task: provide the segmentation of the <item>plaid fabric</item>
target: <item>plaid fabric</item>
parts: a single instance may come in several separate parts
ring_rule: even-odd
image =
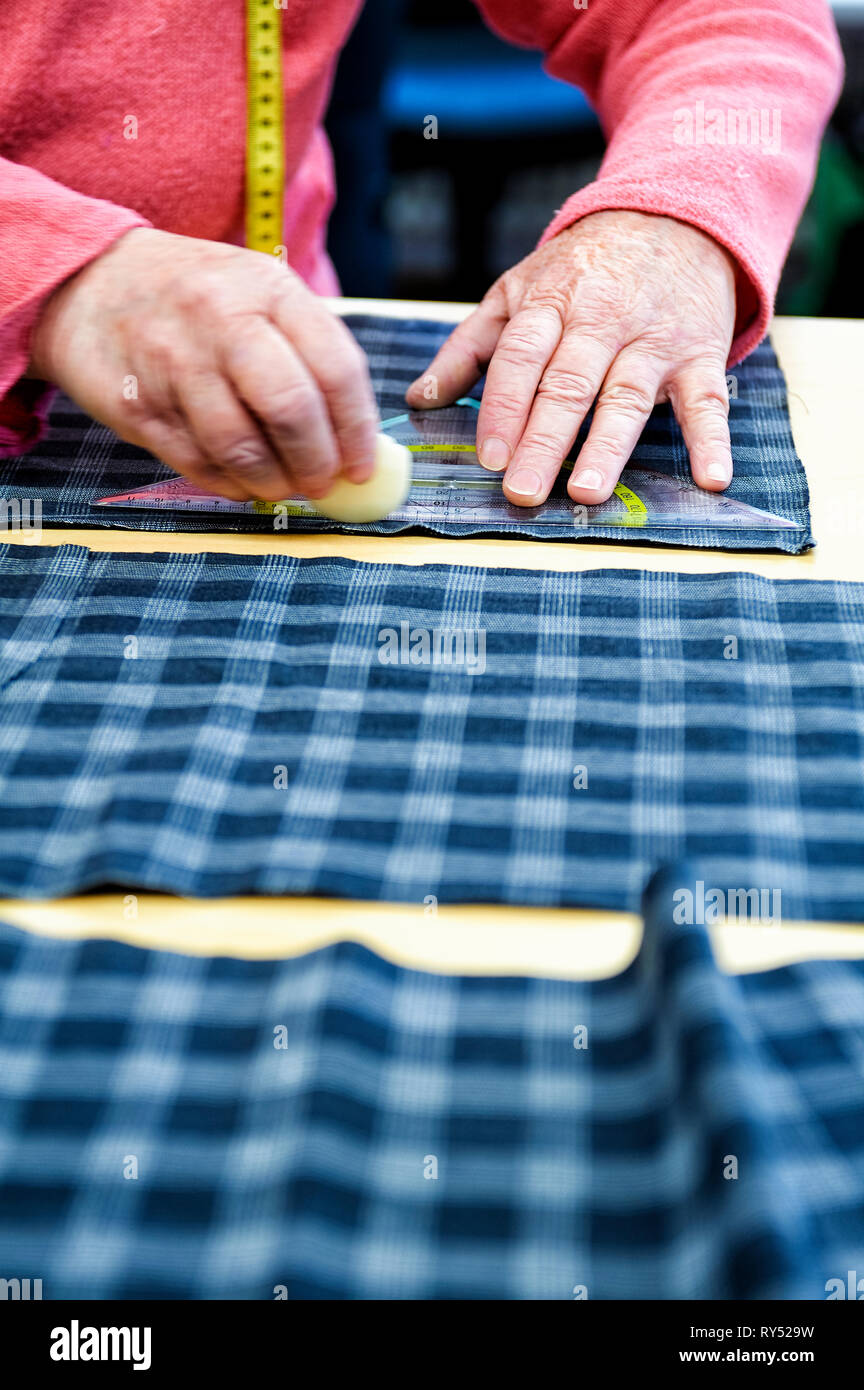
[[[370,565],[340,559],[164,554],[132,556],[7,545],[0,552],[0,893],[57,896],[110,882],[203,896],[250,892],[339,895],[421,902],[425,899],[635,908],[652,869],[670,859],[696,857],[713,889],[780,891],[785,917],[860,920],[864,901],[864,585],[631,571],[548,573],[470,567]],[[443,635],[463,640],[465,661],[446,664]]]
[[[50,435],[25,456],[0,462],[0,498],[41,499],[44,525],[125,527],[153,531],[270,531],[272,516],[214,515],[93,509],[91,504],[100,497],[134,489],[174,475],[148,453],[117,438],[110,429],[91,420],[62,394],[52,407]],[[727,495],[802,524],[803,531],[729,531],[697,527],[675,533],[674,544],[718,548],[799,551],[812,547],[806,477],[795,452],[788,417],[785,382],[771,345],[766,341],[734,372],[737,394],[730,403],[735,477]],[[404,411],[404,390],[424,370],[450,330],[441,323],[349,315],[347,321],[369,356],[376,393],[384,419]],[[528,520],[517,525],[501,523],[491,526],[444,524],[432,529],[446,535],[473,535],[486,531],[567,540],[595,539],[670,542],[670,532],[640,526],[637,538],[630,529],[602,530],[588,526],[533,524]],[[656,470],[689,479],[689,466],[681,434],[668,405],[656,408],[635,452],[634,460]],[[280,524],[294,531],[348,531],[390,533],[407,529],[404,521],[384,522],[374,525],[340,526],[325,519],[280,518]]]
[[[57,941],[0,928],[0,1277],[41,1278],[43,1298],[307,1298],[684,1299],[823,1298],[864,1274],[864,963],[810,963],[732,979],[718,973],[703,928],[669,925],[667,879],[648,908],[644,943],[636,963],[619,977],[592,984],[517,978],[447,978],[398,968],[347,942],[279,963],[193,958],[98,941]]]

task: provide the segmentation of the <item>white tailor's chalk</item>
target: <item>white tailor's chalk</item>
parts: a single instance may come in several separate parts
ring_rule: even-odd
[[[312,504],[319,513],[332,520],[351,523],[361,523],[381,520],[404,503],[410,491],[412,475],[410,451],[387,435],[379,434],[376,440],[375,466],[371,477],[364,483],[356,484],[341,478],[325,497],[313,500]]]

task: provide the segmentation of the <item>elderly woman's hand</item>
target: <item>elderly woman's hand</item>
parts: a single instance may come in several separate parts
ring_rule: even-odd
[[[545,500],[589,408],[596,401],[591,428],[574,465],[567,491],[574,500],[589,505],[609,498],[656,401],[670,400],[682,430],[694,480],[705,489],[724,490],[732,475],[725,368],[735,323],[735,268],[728,253],[704,233],[675,219],[627,211],[604,211],[589,215],[532,253],[493,285],[478,308],[453,332],[424,375],[408,390],[410,406],[446,405],[465,393],[489,365],[478,423],[478,457],[486,468],[504,472],[504,492],[513,503],[531,507]]]
[[[259,498],[276,501],[300,492],[311,498],[324,497],[340,474],[361,483],[373,472],[378,414],[365,357],[345,325],[307,288],[298,275],[269,256],[243,248],[142,228],[131,230],[54,292],[37,322],[31,345],[30,374],[59,384],[90,414],[111,427],[122,437],[145,448],[208,491],[236,499]]]

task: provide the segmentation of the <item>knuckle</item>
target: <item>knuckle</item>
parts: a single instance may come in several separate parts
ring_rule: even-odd
[[[709,403],[701,401],[690,404],[679,412],[681,423],[685,425],[691,436],[707,442],[729,442],[728,412],[719,402]]]
[[[170,447],[174,448],[181,447],[193,449],[194,445],[181,417],[171,412],[144,409],[140,417],[128,431],[134,442],[140,441],[143,446],[158,454],[160,448]]]
[[[525,452],[535,456],[539,455],[553,458],[559,462],[563,461],[570,439],[538,429],[529,429],[520,444],[520,453]]]
[[[142,431],[164,419],[163,414],[155,404],[144,395],[130,397],[121,399],[124,421],[127,427]]]
[[[179,383],[186,382],[198,369],[197,351],[190,337],[183,333],[172,332],[170,324],[165,322],[142,324],[140,344],[142,356],[142,367],[141,378],[145,382],[144,395],[148,394],[147,383],[150,383],[149,395],[169,399],[172,385],[176,390]]]
[[[211,451],[215,461],[230,472],[247,479],[259,479],[270,473],[272,465],[264,449],[253,440],[245,439],[233,441],[220,449]]]
[[[719,446],[728,452],[730,446],[728,432],[722,423],[713,422],[704,422],[700,425],[690,429],[688,437],[693,448],[703,448],[708,447],[713,449]]]
[[[276,258],[255,252],[255,272],[268,287],[270,307],[275,310],[285,310],[296,313],[305,300],[315,301],[315,297],[302,279],[290,266],[283,264]]]
[[[573,405],[585,411],[589,408],[593,401],[597,391],[597,385],[588,376],[568,368],[552,366],[545,372],[538,388],[538,396],[547,398],[559,403]]]
[[[525,406],[518,401],[512,393],[505,393],[488,389],[483,392],[482,406],[483,420],[487,423],[494,419],[498,423],[494,428],[500,428],[506,423],[511,422],[515,423],[524,418]],[[484,437],[488,430],[484,429],[482,432]]]
[[[192,274],[179,280],[175,292],[175,302],[180,309],[189,312],[199,311],[203,309],[219,309],[223,306],[226,293],[226,282],[224,273],[214,268],[205,267],[197,270]]]
[[[613,434],[605,433],[592,434],[590,440],[591,462],[603,471],[610,465],[619,463],[623,456],[629,456],[629,450],[625,448],[620,438]]]
[[[310,430],[320,415],[320,398],[312,385],[303,381],[282,383],[278,389],[270,390],[262,404],[263,414],[268,426],[282,434],[292,437]]]
[[[650,413],[654,405],[655,395],[639,384],[622,382],[613,382],[605,387],[602,394],[602,403],[611,407],[620,413],[631,416],[642,416]]]
[[[530,312],[553,318],[559,327],[563,327],[571,306],[572,294],[572,286],[566,283],[561,285],[545,283],[528,289],[525,299],[526,309],[530,308]]]
[[[695,404],[697,410],[709,416],[728,418],[729,412],[729,396],[724,384],[723,390],[716,388],[709,388],[703,392]]]
[[[503,334],[496,350],[496,356],[513,365],[522,365],[527,361],[535,361],[538,356],[548,354],[550,343],[550,328],[559,334],[563,325],[558,313],[552,314],[542,306],[535,306],[529,311],[514,317]]]
[[[496,366],[503,366],[519,370],[530,364],[534,363],[542,348],[541,338],[529,331],[521,331],[510,334],[500,342],[495,351]]]
[[[729,414],[729,397],[724,378],[722,385],[700,387],[696,390],[686,390],[673,383],[666,390],[676,409],[684,413],[692,419],[697,420],[701,418],[725,420]]]

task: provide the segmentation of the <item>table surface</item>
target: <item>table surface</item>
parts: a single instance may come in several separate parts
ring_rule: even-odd
[[[574,571],[603,567],[706,573],[747,571],[773,578],[864,580],[864,483],[860,365],[864,357],[864,320],[776,319],[770,333],[787,378],[793,435],[809,481],[815,549],[803,555],[751,554],[586,542],[571,544],[502,539],[453,539],[413,536],[161,533],[104,529],[44,529],[38,544],[80,544],[95,550],[138,552],[165,550],[261,554],[277,552],[305,557],[337,555],[359,560],[405,564],[442,563]],[[46,934],[76,936],[95,935],[195,953],[277,957],[299,954],[341,939],[353,939],[402,964],[442,972],[597,978],[616,973],[634,957],[640,940],[640,919],[624,913],[483,906],[443,906],[430,918],[421,904],[395,904],[299,898],[191,900],[144,893],[91,895],[49,903],[0,900],[0,919]],[[864,926],[797,924],[760,928],[723,924],[712,932],[716,952],[725,969],[752,970],[810,957],[864,956]],[[370,312],[455,322],[471,310],[468,305],[398,301],[331,300],[338,312]],[[7,538],[28,545],[25,533]]]

